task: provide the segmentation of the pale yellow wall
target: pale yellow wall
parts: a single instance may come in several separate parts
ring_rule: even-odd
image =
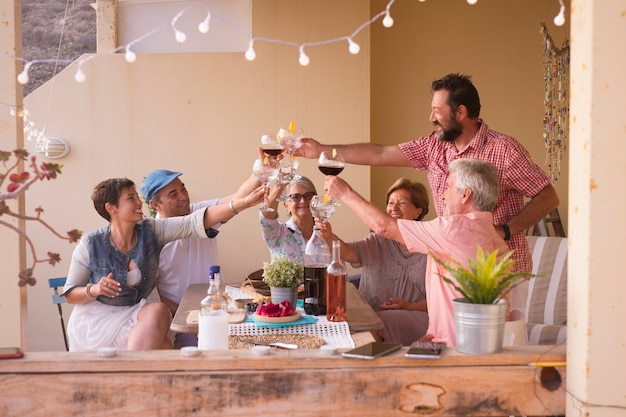
[[[94,184],[108,177],[127,176],[139,184],[149,171],[159,168],[180,170],[194,200],[230,194],[249,175],[263,133],[273,133],[293,120],[309,135],[342,142],[352,135],[367,139],[369,132],[369,47],[368,32],[358,38],[362,52],[355,56],[348,53],[347,42],[309,49],[310,66],[299,66],[297,49],[283,45],[256,43],[256,61],[246,62],[243,53],[138,55],[136,63],[128,64],[122,54],[97,57],[84,65],[86,81],[80,85],[74,81],[75,65],[26,99],[33,120],[41,122],[48,111],[47,134],[66,138],[72,146],[69,156],[59,161],[64,165],[62,177],[29,193],[29,207],[44,205],[46,218],[62,231],[77,227],[88,232],[105,224],[94,210],[89,197]],[[263,1],[254,3],[254,35],[300,42],[331,38],[349,34],[370,17],[368,4],[359,0],[337,2],[327,0],[313,2]],[[270,255],[260,236],[257,209],[250,209],[222,227],[219,238],[222,269],[228,283],[241,283],[245,274],[261,267]],[[41,279],[40,285],[29,289],[29,350],[63,349],[59,322],[50,300],[50,291]],[[58,241],[45,234],[37,235],[38,246],[61,251],[63,262],[56,267],[38,266],[37,273],[41,278],[66,274],[73,246]],[[349,240],[365,236],[367,229],[345,208],[340,208],[332,220],[338,234]],[[370,185],[366,167],[348,167],[342,175],[368,198]],[[310,177],[321,191],[323,178],[314,161],[302,160],[300,173]]]
[[[561,47],[569,32],[569,18],[563,27],[557,27],[551,22],[559,10],[559,1],[533,0],[516,1],[480,0],[471,7],[464,1],[399,1],[393,4],[392,15],[396,17],[394,26],[388,29],[374,24],[372,32],[372,116],[371,137],[373,142],[392,144],[403,142],[428,134],[434,129],[429,119],[431,99],[430,83],[448,73],[457,72],[471,75],[480,95],[482,107],[481,115],[490,128],[515,137],[528,149],[536,163],[544,169],[545,150],[542,134],[543,104],[543,42],[539,31],[541,22],[545,22],[557,46]],[[404,176],[427,183],[425,174],[407,168],[372,168],[372,198],[377,205],[384,208],[385,190],[397,177]],[[561,201],[559,209],[566,228],[567,204],[568,164],[566,152],[562,164],[562,176],[555,186]],[[373,0],[372,10],[380,10],[387,2],[383,0]],[[435,217],[433,208],[427,218]]]

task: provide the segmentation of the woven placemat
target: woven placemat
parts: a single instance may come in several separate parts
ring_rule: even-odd
[[[267,343],[279,342],[295,344],[301,349],[317,349],[326,343],[322,338],[315,336],[299,334],[283,334],[281,335],[260,335],[252,337],[240,336],[229,336],[229,349],[245,349],[252,348],[254,344],[245,342],[240,339],[250,338],[258,342]]]

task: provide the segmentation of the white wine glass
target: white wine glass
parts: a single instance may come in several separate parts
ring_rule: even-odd
[[[309,207],[314,217],[318,218],[322,222],[332,216],[335,213],[336,207],[340,205],[334,201],[330,202],[325,202],[324,199],[316,195],[311,199]]]
[[[276,210],[268,206],[269,183],[278,176],[278,168],[276,164],[276,160],[273,161],[268,157],[256,159],[253,164],[253,173],[257,179],[263,183],[264,187],[264,203],[259,210],[271,212]]]
[[[304,135],[303,130],[300,128],[293,131],[287,130],[281,128],[278,133],[277,136],[280,144],[288,155],[288,161],[290,165],[290,170],[289,179],[292,180],[300,177],[294,173],[297,167],[295,163],[293,154],[297,148],[298,148],[302,145],[301,140]]]

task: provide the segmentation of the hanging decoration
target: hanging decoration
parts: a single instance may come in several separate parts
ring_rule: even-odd
[[[569,40],[565,40],[561,49],[556,48],[552,39],[548,33],[546,26],[542,24],[540,32],[543,36],[544,46],[543,62],[544,66],[544,90],[545,94],[544,101],[544,131],[543,135],[546,152],[546,159],[545,163],[552,183],[556,183],[560,176],[562,157],[567,148],[567,142],[569,131],[569,97],[570,53]]]

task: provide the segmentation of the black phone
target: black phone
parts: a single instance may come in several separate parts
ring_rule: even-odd
[[[4,359],[19,358],[23,357],[23,353],[20,348],[16,347],[3,347],[1,348],[0,349],[0,359]]]
[[[411,344],[408,350],[405,355],[407,357],[414,358],[418,358],[435,359],[440,357],[442,353],[446,346],[446,344],[441,342],[424,342],[416,341]]]
[[[373,359],[393,352],[400,349],[403,346],[400,344],[384,342],[372,342],[367,344],[348,351],[342,353],[343,357],[351,358],[368,359]]]

